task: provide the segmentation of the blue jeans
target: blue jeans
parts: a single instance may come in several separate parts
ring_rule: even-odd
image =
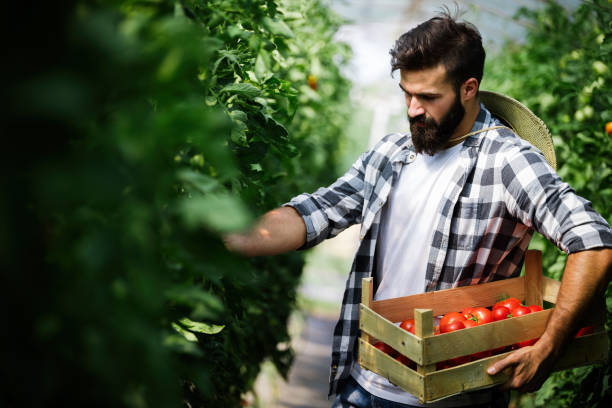
[[[371,394],[362,387],[350,376],[347,381],[340,391],[333,403],[332,408],[400,408],[411,407],[410,405],[402,404],[387,400],[382,399]]]
[[[332,408],[405,408],[416,407],[414,406],[395,402],[377,397],[371,394],[362,387],[350,376],[337,395],[333,403]],[[486,404],[482,405],[478,405],[471,408],[487,408],[493,406],[492,404]]]

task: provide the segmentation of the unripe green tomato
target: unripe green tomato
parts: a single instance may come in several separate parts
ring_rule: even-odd
[[[601,61],[594,61],[592,64],[593,69],[600,75],[607,73],[608,69],[607,65]]]

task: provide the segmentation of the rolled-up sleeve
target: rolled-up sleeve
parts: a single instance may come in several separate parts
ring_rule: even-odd
[[[351,225],[361,222],[361,216],[363,207],[364,175],[368,153],[363,153],[345,174],[328,187],[320,188],[312,194],[304,193],[293,198],[282,206],[292,206],[302,217],[306,226],[306,244],[299,249],[307,249],[319,243],[328,238],[332,238]]]
[[[535,229],[567,254],[602,247],[612,247],[612,232],[606,220],[593,209],[589,201],[577,195],[573,189],[558,176],[545,160],[541,153],[529,146],[522,146],[506,157],[501,171],[502,181],[505,188],[507,207],[511,213],[527,226]]]

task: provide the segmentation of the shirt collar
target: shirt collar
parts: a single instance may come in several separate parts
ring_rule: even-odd
[[[484,106],[481,102],[480,105],[480,110],[476,118],[473,126],[470,131],[471,132],[478,131],[486,127],[492,126],[492,117],[490,113]],[[481,137],[482,137],[483,133],[478,133],[467,138],[464,142],[465,145],[472,146],[477,146]]]

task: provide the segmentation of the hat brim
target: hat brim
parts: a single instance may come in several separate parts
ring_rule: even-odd
[[[493,115],[499,118],[512,128],[516,134],[536,147],[543,153],[548,163],[556,170],[556,157],[551,135],[548,129],[542,120],[537,117],[532,111],[518,101],[508,96],[493,92],[481,90],[479,93],[480,100]]]

